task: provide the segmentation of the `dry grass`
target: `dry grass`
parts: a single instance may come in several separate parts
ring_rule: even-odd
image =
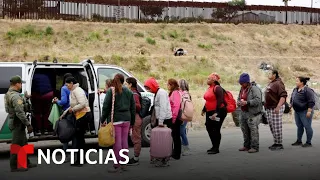
[[[204,24],[118,24],[58,21],[16,21],[0,20],[0,57],[2,61],[32,61],[36,59],[43,61],[51,61],[56,57],[59,61],[76,62],[86,58],[93,58],[96,62],[103,63],[117,64],[131,71],[140,81],[144,81],[147,77],[152,76],[157,78],[164,88],[168,78],[186,78],[190,83],[195,104],[198,110],[195,119],[202,125],[204,121],[200,115],[200,111],[203,105],[203,94],[206,89],[206,78],[212,71],[221,74],[222,83],[225,88],[233,91],[236,97],[239,86],[237,82],[239,75],[243,72],[248,72],[253,79],[263,85],[267,85],[267,73],[257,69],[261,62],[266,62],[272,64],[279,69],[289,92],[294,85],[295,81],[294,77],[298,75],[309,75],[315,83],[320,80],[320,76],[317,72],[320,66],[319,56],[320,48],[320,26],[280,25],[247,25]],[[174,57],[172,49],[178,47],[188,50],[188,56]],[[230,122],[230,118],[227,119],[226,126]],[[318,89],[318,85],[313,86]],[[292,116],[287,119],[292,120]]]

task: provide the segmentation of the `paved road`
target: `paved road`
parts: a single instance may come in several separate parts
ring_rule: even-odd
[[[106,171],[111,165],[91,165],[87,164],[80,168],[72,167],[68,164],[58,165],[40,165],[36,168],[22,173],[11,173],[9,170],[8,145],[0,145],[2,151],[0,159],[0,180],[29,179],[52,179],[56,180],[59,178],[68,179],[111,178],[112,180],[117,179],[145,180],[150,179],[159,179],[164,180],[164,178],[169,180],[178,178],[189,179],[231,180],[236,179],[248,180],[273,179],[277,180],[290,179],[316,180],[320,179],[320,140],[319,136],[320,126],[320,121],[315,121],[313,125],[314,129],[314,147],[311,148],[293,147],[289,145],[295,140],[296,134],[296,127],[292,124],[288,124],[284,125],[284,143],[285,149],[282,151],[271,152],[267,147],[272,144],[272,138],[267,126],[261,125],[260,132],[260,152],[255,154],[250,154],[243,152],[238,152],[237,149],[241,147],[242,141],[241,129],[236,128],[223,129],[223,138],[221,146],[221,153],[216,155],[207,155],[206,151],[210,146],[208,137],[205,131],[189,132],[189,138],[192,150],[192,155],[184,157],[178,161],[172,161],[169,167],[163,168],[156,168],[149,164],[149,148],[143,148],[140,166],[133,167],[129,167],[129,171],[118,174],[110,174]],[[36,143],[35,147],[49,148],[47,147],[56,148],[61,144],[51,141],[49,146],[47,141],[46,144]],[[36,162],[37,156],[31,156],[32,161]],[[96,146],[96,143],[90,146]]]

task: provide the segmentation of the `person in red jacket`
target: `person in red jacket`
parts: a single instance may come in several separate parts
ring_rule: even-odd
[[[201,114],[203,117],[206,113],[206,121],[205,125],[211,141],[212,143],[212,148],[207,151],[208,154],[215,154],[219,153],[219,149],[221,140],[221,128],[224,120],[227,115],[227,111],[226,106],[224,99],[224,93],[225,93],[219,82],[220,78],[219,74],[213,73],[207,78],[207,84],[210,86],[204,95],[204,98],[206,102]]]
[[[128,166],[139,165],[139,158],[141,150],[141,133],[142,119],[139,114],[139,113],[141,109],[141,104],[140,99],[141,95],[139,91],[138,93],[137,86],[137,81],[135,78],[131,77],[130,77],[126,79],[126,81],[125,85],[133,92],[134,96],[135,103],[136,109],[136,113],[135,122],[132,128],[132,139],[134,146],[134,157],[129,160]]]

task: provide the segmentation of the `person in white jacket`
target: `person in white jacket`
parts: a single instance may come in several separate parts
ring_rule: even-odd
[[[163,127],[165,123],[165,125],[169,126],[172,122],[172,114],[171,107],[169,99],[169,96],[167,91],[159,87],[159,85],[157,81],[153,78],[148,78],[150,79],[146,80],[144,85],[147,91],[148,91],[155,94],[154,103],[155,115],[156,119],[154,123],[153,119],[151,123],[153,127],[158,126]],[[168,159],[162,159],[161,162],[162,162],[161,166],[168,166]],[[152,156],[151,159],[151,163],[153,164],[157,162]]]
[[[73,77],[68,77],[65,82],[67,87],[70,91],[70,107],[67,111],[74,114],[75,115],[76,123],[76,127],[75,140],[76,138],[75,148],[81,150],[79,149],[84,149],[85,143],[84,135],[89,122],[92,118],[91,109],[90,109],[88,100],[84,91],[79,85],[75,78]],[[71,164],[71,165],[80,167],[83,164],[80,164],[80,153],[77,153],[77,159],[75,163],[76,164]]]

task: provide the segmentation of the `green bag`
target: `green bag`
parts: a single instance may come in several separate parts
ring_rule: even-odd
[[[51,110],[48,120],[53,124],[53,127],[55,127],[55,124],[59,119],[61,115],[61,109],[57,104],[53,104]]]

